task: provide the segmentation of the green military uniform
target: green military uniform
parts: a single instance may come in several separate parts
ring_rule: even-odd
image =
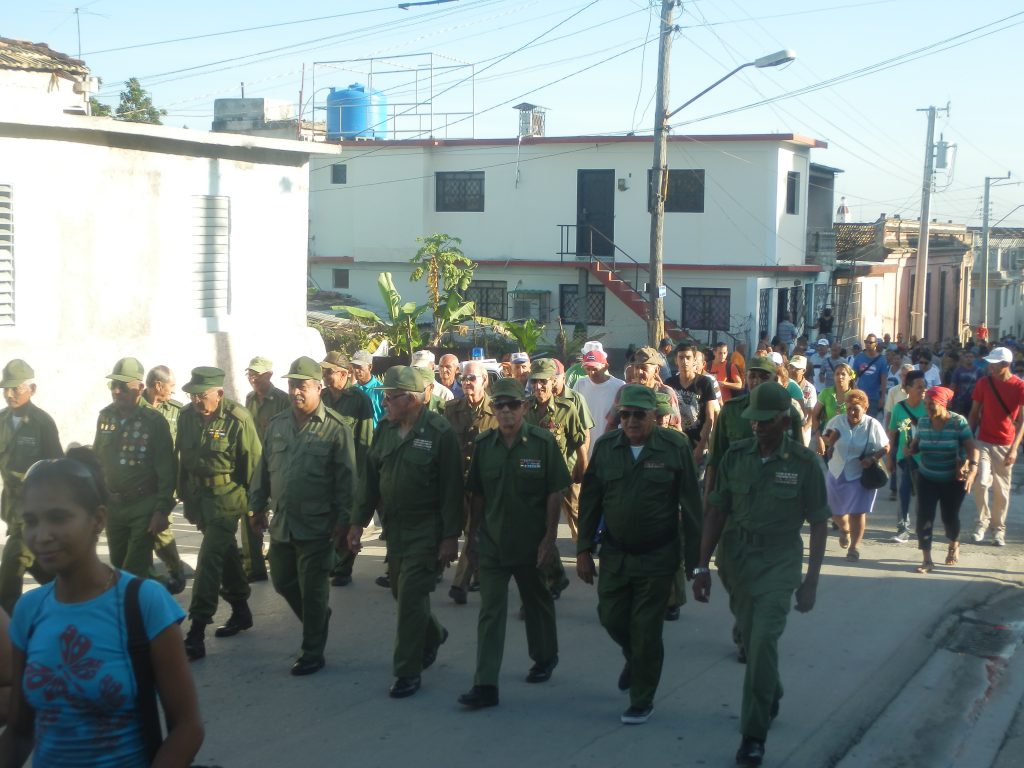
[[[355,473],[353,483],[353,499],[357,496],[358,483],[362,480],[368,452],[373,438],[374,426],[372,401],[366,393],[354,386],[348,386],[335,396],[330,389],[326,388],[322,391],[322,402],[339,416],[344,424],[349,427],[353,435],[355,452]],[[331,577],[340,577],[351,578],[356,555],[344,545],[344,535],[338,549],[335,553]]]
[[[347,523],[354,487],[355,451],[352,433],[340,416],[321,403],[300,428],[291,409],[272,418],[263,439],[263,451],[254,479],[250,507],[257,514],[265,513],[272,497],[274,501],[274,513],[270,528],[270,548],[271,576],[275,590],[284,597],[304,627],[300,661],[319,663],[323,661],[329,622],[329,574],[333,549],[331,537]],[[307,378],[320,377],[320,365],[309,358],[302,358],[293,365],[293,373]],[[304,360],[309,371],[297,365]]]
[[[450,401],[445,405],[444,415],[455,431],[460,444],[463,476],[468,477],[477,437],[487,431],[497,427],[497,421],[493,412],[490,398],[485,392],[481,400],[475,406],[465,397]],[[464,591],[468,589],[471,581],[477,574],[478,566],[472,550],[468,545],[469,518],[470,514],[468,488],[464,499],[464,505],[467,536],[467,542],[460,555],[452,582],[452,588]]]
[[[562,502],[562,509],[573,542],[577,541],[578,531],[578,509],[581,483],[571,483],[568,487]],[[573,403],[577,410],[584,428],[588,436],[595,423],[589,408],[584,397],[574,390],[565,387],[561,396]]]
[[[235,539],[239,519],[245,516],[247,508],[247,490],[261,453],[261,446],[251,415],[239,403],[223,398],[209,420],[200,416],[192,404],[183,408],[179,417],[177,448],[180,466],[178,490],[184,505],[185,517],[195,524],[203,534],[194,579],[189,613],[193,623],[208,624],[217,610],[218,592],[233,606],[247,602],[250,592]],[[207,372],[218,370],[201,368],[196,371]],[[193,380],[204,376],[194,372]]]
[[[0,562],[0,605],[9,615],[13,614],[14,606],[22,593],[24,572],[29,571],[41,584],[50,581],[53,577],[35,565],[34,557],[24,542],[23,531],[21,490],[25,473],[38,460],[60,458],[63,454],[57,428],[52,418],[30,401],[16,411],[10,408],[0,409],[0,477],[4,483],[0,496],[0,516],[7,525],[7,538]],[[4,371],[4,386],[17,386],[35,375],[22,361],[12,361]],[[18,367],[11,368],[13,363],[20,363],[28,370],[21,380],[9,377],[8,373],[18,374]]]
[[[176,503],[174,495],[176,475],[174,444],[166,419],[156,410],[143,404],[139,404],[128,416],[123,416],[112,403],[99,413],[93,446],[104,472],[110,495],[106,533],[112,565],[144,578],[152,573],[152,553],[157,539],[146,531],[155,512],[169,516]]]
[[[180,586],[184,589],[184,568],[177,548],[173,530],[169,526],[155,536],[154,551],[167,568],[169,574],[172,578],[181,579]],[[155,406],[147,400],[144,394],[140,402],[144,406],[152,408],[161,414],[167,422],[170,430],[172,441],[176,440],[178,415],[183,406],[182,402],[172,399],[165,400]]]
[[[719,574],[728,573],[730,606],[740,631],[747,660],[741,714],[741,731],[744,737],[765,741],[773,705],[783,694],[779,677],[777,644],[785,626],[794,590],[800,585],[803,554],[801,529],[805,520],[813,524],[830,519],[821,458],[787,434],[774,455],[764,461],[754,438],[734,443],[720,459],[715,488],[708,500],[727,517],[718,548]]]
[[[614,641],[620,645],[630,670],[630,700],[632,706],[641,709],[651,707],[660,677],[663,659],[662,631],[666,602],[682,556],[687,568],[696,566],[699,556],[701,521],[701,498],[695,466],[687,438],[677,430],[655,427],[636,458],[621,428],[605,434],[597,441],[582,485],[578,553],[593,551],[602,516],[605,528],[600,537],[600,568],[598,584],[598,617]],[[651,408],[655,408],[655,396],[649,389]]]
[[[538,549],[547,531],[547,499],[550,494],[564,490],[570,479],[563,459],[552,434],[538,427],[523,422],[515,440],[509,448],[498,429],[489,430],[477,438],[467,481],[467,491],[483,497],[483,513],[477,538],[480,569],[480,607],[475,685],[497,686],[503,656],[508,608],[508,581],[514,577],[522,600],[530,658],[538,665],[550,665],[558,655],[554,602],[543,573],[537,567]]]
[[[386,524],[386,539],[392,595],[397,601],[398,622],[394,655],[394,675],[398,678],[418,678],[422,669],[424,655],[436,650],[446,636],[446,632],[431,612],[429,596],[435,587],[439,564],[438,553],[441,540],[460,536],[462,518],[462,476],[458,442],[453,430],[444,418],[423,408],[412,428],[402,437],[399,423],[385,420],[380,422],[369,452],[358,506],[353,512],[352,524],[366,527],[378,507]]]
[[[270,420],[278,414],[291,408],[289,394],[272,385],[261,401],[254,390],[246,394],[245,407],[253,418],[257,434],[262,444],[266,434]],[[263,554],[263,534],[255,533],[247,524],[241,526],[241,548],[243,568],[249,580],[266,580],[267,575],[266,563]]]

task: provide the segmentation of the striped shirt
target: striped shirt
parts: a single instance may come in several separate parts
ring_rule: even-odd
[[[961,446],[967,440],[974,439],[965,417],[949,411],[949,418],[941,430],[935,430],[929,417],[922,417],[917,424],[918,452],[914,457],[918,461],[920,473],[928,479],[939,482],[951,481],[957,477],[959,466],[963,459],[964,453]]]

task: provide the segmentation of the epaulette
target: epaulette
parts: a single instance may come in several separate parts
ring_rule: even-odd
[[[225,409],[225,414],[234,418],[240,421],[252,420],[252,417],[248,410],[242,405],[233,401],[229,401]]]
[[[479,443],[490,436],[496,431],[496,428],[490,428],[478,434],[474,439],[474,443]]]
[[[184,404],[174,399],[170,399],[165,402],[175,408],[181,410],[184,406]]]

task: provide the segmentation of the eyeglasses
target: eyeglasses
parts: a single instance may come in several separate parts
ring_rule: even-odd
[[[474,374],[465,374],[461,376],[460,375],[459,380],[463,382],[469,382],[471,383],[476,381],[482,379],[482,377]]]
[[[647,417],[647,411],[639,410],[620,410],[619,415],[622,420],[634,419],[641,420]]]
[[[523,405],[524,401],[519,399],[512,400],[493,401],[493,407],[497,410],[513,410],[517,409]]]
[[[411,393],[405,392],[399,392],[401,393],[384,394],[383,400],[387,402],[393,402],[411,396]]]
[[[874,339],[865,339],[865,344],[876,344],[878,340]]]

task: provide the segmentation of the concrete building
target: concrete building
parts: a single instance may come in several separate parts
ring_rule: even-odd
[[[441,232],[462,238],[463,251],[480,264],[469,292],[481,314],[501,319],[536,319],[555,332],[558,316],[568,325],[585,320],[592,333],[604,333],[606,346],[622,348],[646,340],[644,286],[647,282],[650,224],[648,178],[652,152],[651,137],[537,137],[496,139],[345,142],[344,160],[314,161],[310,172],[310,275],[322,289],[350,292],[376,309],[378,273],[390,270],[404,297],[423,302],[424,287],[406,283],[418,236]],[[796,134],[671,137],[664,251],[667,317],[670,329],[686,328],[699,338],[755,340],[760,329],[774,333],[781,311],[794,310],[797,322],[804,325],[824,302],[834,250],[831,243],[833,169],[810,163],[810,151],[825,144]],[[808,249],[810,231],[826,233],[813,241],[813,258]],[[809,185],[811,175],[827,183]],[[578,298],[586,293],[585,313]]]
[[[995,227],[990,229],[989,247],[988,296],[988,318],[989,338],[996,339],[1010,335],[1020,339],[1024,333],[1024,228]],[[984,315],[983,302],[984,258],[982,248],[982,230],[977,227],[971,227],[970,232],[973,237],[973,283],[971,295],[971,327],[975,328],[982,323]]]
[[[301,124],[295,116],[295,105],[289,102],[258,97],[260,98],[228,98],[216,99],[214,103],[214,119],[210,130],[216,132],[241,134],[265,138],[296,139],[307,141],[322,140],[325,134],[324,124],[302,120]]]
[[[91,76],[84,62],[53,50],[46,45],[0,37],[0,90],[3,94],[0,112],[15,115],[43,117],[65,114],[87,114],[89,97],[97,88],[97,80]]]

